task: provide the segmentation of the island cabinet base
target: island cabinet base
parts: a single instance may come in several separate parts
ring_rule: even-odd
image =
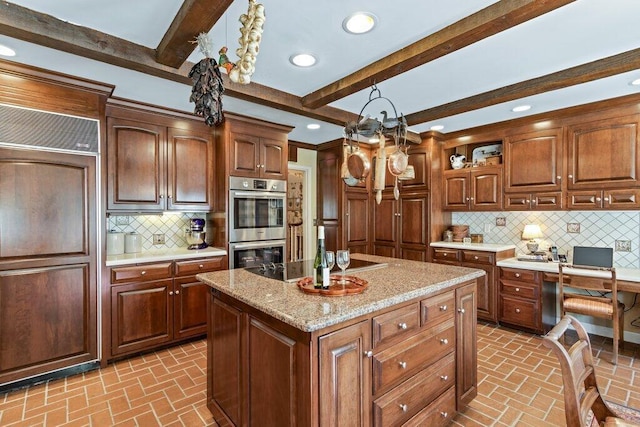
[[[448,288],[428,296],[414,299],[311,332],[305,332],[212,288],[208,304],[207,406],[220,426],[333,426],[445,425],[477,395],[476,312],[476,280],[471,280]]]

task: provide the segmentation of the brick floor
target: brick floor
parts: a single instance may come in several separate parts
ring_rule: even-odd
[[[217,426],[206,407],[206,341],[200,340],[176,347],[114,363],[106,368],[0,395],[0,426],[89,426],[93,427],[114,426]],[[478,396],[464,412],[456,416],[452,426],[565,426],[559,365],[549,350],[543,347],[541,337],[480,322],[478,326]],[[597,363],[597,373],[600,385],[608,400],[636,408],[640,407],[640,346],[627,343],[620,353],[618,365],[611,365],[611,340],[594,337],[592,343]]]

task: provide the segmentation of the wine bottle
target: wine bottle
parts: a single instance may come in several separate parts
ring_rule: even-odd
[[[314,262],[314,288],[318,289],[323,288],[328,288],[329,281],[329,277],[325,254],[326,253],[325,246],[324,226],[318,226],[318,239],[317,250]]]

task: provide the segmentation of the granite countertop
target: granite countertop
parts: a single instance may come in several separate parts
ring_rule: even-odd
[[[512,244],[502,244],[480,243],[473,243],[451,242],[447,242],[441,241],[439,242],[433,242],[429,245],[432,247],[444,248],[459,249],[467,249],[480,251],[493,252],[499,252],[501,251],[514,249],[517,247]]]
[[[497,266],[504,267],[552,273],[559,273],[558,263],[554,262],[543,262],[521,261],[515,257],[502,260],[497,262]],[[640,269],[620,267],[615,267],[616,272],[616,276],[618,280],[633,282],[640,282]],[[591,275],[597,276],[597,272]]]
[[[199,280],[224,293],[305,332],[310,332],[419,297],[424,297],[464,282],[478,278],[485,274],[483,270],[360,254],[352,254],[352,258],[388,264],[384,266],[351,274],[368,281],[369,286],[362,294],[337,297],[329,297],[306,294],[299,290],[296,284],[266,278],[242,269],[203,273],[196,276]]]
[[[138,253],[126,253],[119,255],[108,255],[106,259],[106,267],[127,265],[141,263],[165,261],[198,258],[218,256],[224,256],[228,254],[225,249],[214,247],[208,247],[200,250],[191,250],[184,248],[169,248],[150,251],[146,251]]]

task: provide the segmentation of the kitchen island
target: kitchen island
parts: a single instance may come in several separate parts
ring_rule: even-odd
[[[358,254],[351,257],[382,264],[352,274],[368,282],[368,287],[362,294],[339,297],[328,297],[303,293],[294,283],[264,277],[243,269],[198,274],[197,278],[211,287],[208,311],[207,404],[219,425],[292,425],[309,426],[332,425],[445,425],[477,394],[476,315],[476,282],[486,274],[481,270]]]

